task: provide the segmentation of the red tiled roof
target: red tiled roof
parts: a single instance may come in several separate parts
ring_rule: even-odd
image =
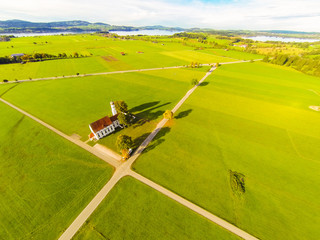
[[[113,122],[116,121],[119,114],[117,114],[111,117],[110,116],[110,120]]]
[[[107,116],[105,117],[100,119],[90,124],[91,127],[94,132],[97,132],[112,124],[112,123],[111,119]]]

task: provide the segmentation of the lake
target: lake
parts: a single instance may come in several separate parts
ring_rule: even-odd
[[[180,33],[182,31],[177,31],[159,30],[140,30],[136,31],[110,31],[110,33],[114,33],[120,36],[133,35],[148,35],[153,36],[151,35],[165,36],[172,35],[176,33]]]
[[[133,35],[153,35],[166,36],[181,32],[182,31],[177,31],[159,30],[140,30],[136,31],[110,31],[110,33],[114,33],[120,36]],[[82,34],[95,33],[93,32],[49,32],[47,33],[0,33],[0,37],[2,35],[12,35],[16,37],[28,37],[43,36],[58,35],[65,34],[63,35],[72,34]]]
[[[267,36],[256,36],[254,37],[242,37],[245,39],[250,39],[256,41],[260,41],[264,42],[269,41],[273,41],[290,42],[315,42],[320,41],[320,39],[301,38],[293,38],[285,37]]]

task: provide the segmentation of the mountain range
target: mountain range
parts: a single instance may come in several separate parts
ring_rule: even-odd
[[[185,29],[177,27],[177,28],[168,27],[160,26],[161,25],[151,26],[136,27],[128,26],[120,26],[112,25],[100,22],[92,23],[85,21],[78,20],[70,21],[44,22],[32,22],[20,20],[10,20],[0,21],[0,32],[14,33],[23,32],[45,32],[68,31],[74,31],[78,32],[85,31],[108,31],[112,30],[123,31],[151,30],[163,30],[184,31]]]

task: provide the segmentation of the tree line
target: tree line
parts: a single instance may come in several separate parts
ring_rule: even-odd
[[[22,56],[10,57],[8,56],[0,57],[0,64],[20,63],[31,62],[41,61],[59,59],[75,58],[84,57],[88,57],[86,56],[85,56],[76,52],[72,54],[60,53],[56,55],[47,53],[42,53],[26,54]]]
[[[320,60],[307,58],[295,55],[296,56],[292,56],[285,54],[276,54],[273,58],[269,58],[267,55],[263,60],[264,62],[268,62],[279,65],[291,67],[297,70],[310,75],[320,76]]]

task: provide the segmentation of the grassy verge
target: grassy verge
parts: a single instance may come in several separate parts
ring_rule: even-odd
[[[112,173],[112,168],[104,162],[58,136],[54,133],[5,105],[0,103],[1,116],[0,121],[0,188],[0,239],[57,239],[61,234],[109,179]]]
[[[239,239],[234,235],[172,200],[130,177],[125,177],[114,188],[73,239],[174,239]]]
[[[200,88],[187,100],[174,119],[151,144],[135,164],[134,168],[140,173],[222,217],[261,239],[317,239],[320,232],[317,224],[320,218],[318,211],[320,193],[317,187],[320,182],[318,171],[320,152],[317,147],[320,143],[319,113],[308,109],[309,105],[317,105],[320,97],[307,89],[318,90],[318,78],[307,76],[297,72],[261,63],[244,63],[246,64],[225,65],[216,70],[208,80],[208,84]],[[230,183],[230,170],[245,174],[245,193],[240,195],[232,190]]]
[[[166,109],[171,109],[180,99],[191,86],[190,82],[192,78],[201,79],[209,67],[204,67],[199,69],[176,69],[153,71],[137,73],[116,74],[112,75],[47,81],[27,83],[21,83],[16,85],[10,84],[14,88],[9,89],[6,85],[0,85],[0,91],[5,93],[2,97],[36,116],[69,135],[76,133],[82,136],[82,140],[86,140],[90,131],[88,125],[93,122],[107,115],[111,115],[110,101],[123,100],[127,102],[130,111],[134,113],[138,119],[147,120],[146,124],[139,123],[132,127],[106,137],[102,142],[114,148],[115,138],[121,133],[130,135],[134,138],[138,138],[150,131]]]

